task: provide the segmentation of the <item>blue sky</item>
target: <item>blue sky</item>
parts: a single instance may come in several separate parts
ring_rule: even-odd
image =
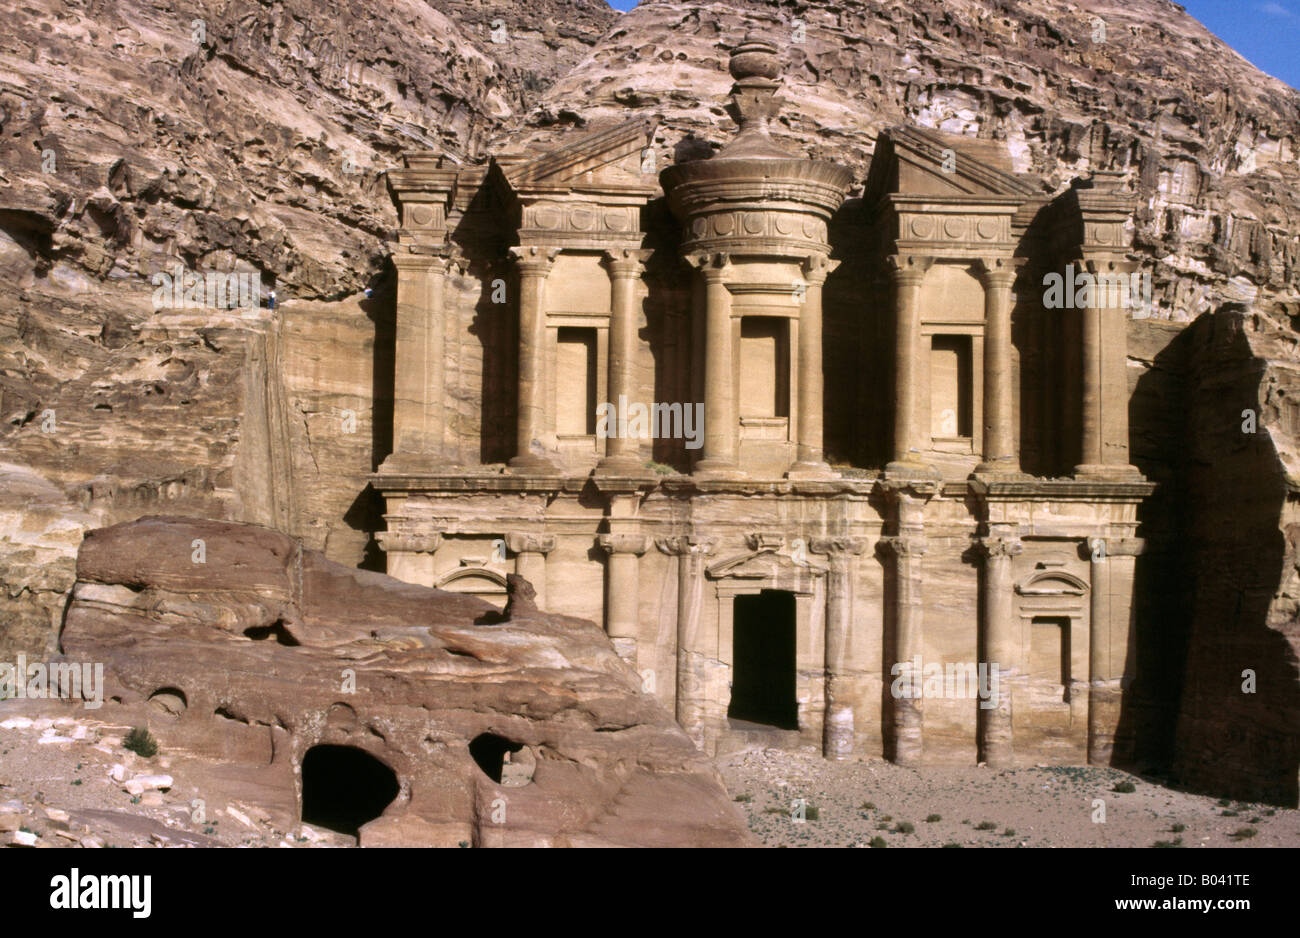
[[[1188,12],[1260,69],[1300,89],[1300,0],[1181,0]],[[628,10],[636,5],[636,0],[609,0],[611,6],[619,10]]]

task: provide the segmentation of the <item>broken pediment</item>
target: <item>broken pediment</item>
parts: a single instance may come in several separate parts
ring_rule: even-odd
[[[743,553],[718,562],[706,568],[708,576],[713,579],[729,578],[742,579],[776,579],[793,574],[809,574],[813,576],[822,576],[828,571],[826,566],[813,561],[797,562],[789,555],[780,553],[770,547]]]
[[[657,187],[653,172],[643,172],[643,154],[651,144],[655,125],[652,121],[637,119],[585,134],[574,141],[552,149],[530,160],[500,160],[500,165],[511,185],[518,191],[556,189],[624,189],[651,192]]]
[[[995,199],[1024,200],[1037,191],[1029,178],[1013,172],[1009,156],[999,142],[949,135],[913,127],[900,126],[883,131],[878,137],[864,193],[864,202],[870,205],[889,195],[923,196],[938,200]]]

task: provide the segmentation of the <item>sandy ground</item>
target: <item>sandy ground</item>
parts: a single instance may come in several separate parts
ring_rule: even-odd
[[[1222,800],[1173,790],[1118,770],[1087,767],[1026,767],[1001,772],[975,767],[909,769],[878,761],[827,763],[814,750],[792,751],[756,748],[721,758],[718,764],[730,792],[746,813],[751,829],[767,846],[951,846],[1154,846],[1300,846],[1300,810]],[[165,751],[147,759],[122,748],[127,727],[101,722],[81,707],[9,701],[0,704],[0,843],[37,847],[352,846],[356,839],[306,825],[279,826],[253,803],[215,800],[197,787],[214,768]],[[167,777],[167,785],[129,792],[131,779]],[[1123,781],[1134,784],[1131,794],[1112,790]],[[796,820],[798,801],[802,801],[804,821]]]
[[[968,847],[1157,846],[1300,846],[1300,810],[1223,800],[1174,790],[1122,771],[1095,767],[1027,767],[998,771],[976,767],[903,768],[881,760],[839,763],[826,762],[812,749],[794,752],[771,749],[751,749],[718,759],[718,765],[730,792],[746,811],[751,829],[766,845],[776,847],[859,846],[916,847]],[[1135,787],[1132,793],[1115,792],[1115,785],[1128,781]],[[797,821],[793,805],[802,799],[804,822]],[[1104,802],[1104,822],[1097,806]]]
[[[182,756],[161,752],[147,759],[123,748],[123,737],[131,728],[98,721],[80,705],[10,700],[0,703],[0,845],[41,847],[354,846],[355,838],[299,824],[288,830],[279,828],[254,804],[214,800],[189,782],[204,773]],[[164,791],[150,786],[136,795],[124,789],[131,778],[170,777]]]

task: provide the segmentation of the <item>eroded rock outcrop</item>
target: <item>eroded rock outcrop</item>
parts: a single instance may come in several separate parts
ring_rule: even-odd
[[[521,593],[509,620],[495,625],[497,609],[475,598],[407,585],[384,576],[335,564],[291,538],[259,527],[175,518],[149,518],[91,532],[82,545],[61,645],[69,659],[104,663],[110,709],[144,710],[164,750],[223,764],[212,784],[240,791],[274,816],[295,818],[313,759],[338,757],[339,749],[368,754],[394,773],[396,797],[380,817],[360,826],[361,845],[748,845],[751,838],[712,766],[614,652],[606,636],[590,622],[538,613]],[[334,781],[347,780],[347,763],[335,761],[328,768]],[[348,804],[326,805],[317,810],[348,816]],[[352,780],[357,798],[369,789],[361,773]]]

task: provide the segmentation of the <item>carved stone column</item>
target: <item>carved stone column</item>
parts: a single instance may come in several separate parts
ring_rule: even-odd
[[[1124,693],[1135,677],[1135,635],[1129,624],[1136,556],[1142,552],[1144,541],[1138,538],[1089,538],[1086,543],[1090,558],[1088,742],[1088,763],[1099,765],[1124,764],[1131,756],[1132,739],[1116,739]]]
[[[798,322],[798,390],[797,461],[786,474],[792,478],[830,476],[831,470],[824,457],[823,284],[840,262],[821,254],[814,254],[805,259],[803,266],[805,285],[803,305]]]
[[[510,533],[505,537],[508,550],[516,555],[516,574],[529,581],[535,591],[535,602],[538,608],[544,610],[546,606],[546,555],[554,549],[556,541],[554,536],[535,533]]]
[[[1111,288],[1107,283],[1127,282],[1128,276],[1137,266],[1132,262],[1111,258],[1093,258],[1075,261],[1079,268],[1086,268],[1096,281],[1082,312],[1081,363],[1082,376],[1081,463],[1075,470],[1075,475],[1112,478],[1139,477],[1139,471],[1129,463],[1127,348],[1127,311],[1116,294],[1121,290]]]
[[[639,630],[639,557],[647,550],[648,542],[646,536],[629,534],[601,534],[598,543],[609,554],[606,582],[606,613],[607,631],[619,655],[625,660],[635,664],[637,639]]]
[[[609,334],[608,383],[608,402],[626,414],[626,406],[635,400],[636,390],[637,321],[637,289],[644,267],[645,250],[619,249],[605,252],[612,283],[612,305]],[[599,465],[606,470],[640,470],[644,463],[638,456],[640,441],[620,433],[606,438],[606,454]]]
[[[518,246],[511,249],[519,275],[519,315],[518,402],[516,454],[510,461],[510,466],[527,471],[554,471],[555,467],[549,459],[535,450],[545,433],[547,403],[545,399],[545,379],[546,329],[544,303],[544,284],[559,249],[534,246]]]
[[[811,552],[828,555],[827,598],[825,636],[825,712],[823,722],[823,756],[829,759],[843,760],[854,754],[856,688],[851,687],[846,679],[850,654],[853,613],[853,589],[856,576],[856,557],[864,551],[867,539],[861,537],[813,538],[809,546]]]
[[[733,364],[731,298],[726,279],[730,262],[727,254],[695,255],[691,260],[700,268],[705,284],[705,399],[704,455],[693,468],[696,473],[728,476],[737,474],[737,449],[738,427]]]
[[[676,673],[674,710],[677,721],[697,745],[704,746],[707,701],[704,696],[707,685],[697,660],[700,654],[697,648],[698,627],[703,599],[705,559],[715,543],[714,539],[692,535],[681,535],[656,539],[656,544],[661,551],[678,557],[677,633],[676,638]]]
[[[921,286],[932,259],[903,255],[894,255],[889,258],[893,282],[894,314],[894,426],[893,459],[886,467],[886,476],[903,478],[936,476],[935,470],[926,464],[921,454],[923,444],[915,362],[924,351],[920,345],[920,325],[919,298]]]
[[[981,699],[978,726],[979,759],[990,767],[999,768],[1014,764],[1012,712],[1012,682],[1018,677],[1012,558],[1023,551],[1022,541],[1006,532],[1000,534],[981,539],[979,546],[984,558],[984,568],[981,583],[981,605],[983,613],[983,627],[981,664],[997,674],[996,694],[990,701]]]
[[[983,460],[975,471],[983,473],[1019,474],[1020,467],[1014,418],[1014,377],[1012,365],[1011,315],[1013,302],[1012,288],[1017,276],[1009,259],[998,258],[982,261],[982,278],[985,289],[985,306],[983,414]]]
[[[395,337],[393,436],[394,451],[400,456],[415,455],[438,458],[444,442],[444,341],[443,300],[447,260],[443,257],[429,254],[393,253],[392,258],[398,274]]]
[[[434,573],[433,558],[441,543],[442,533],[417,534],[398,531],[380,531],[375,533],[376,540],[385,553],[386,569],[389,576],[411,584],[430,587],[434,586]]]
[[[922,558],[926,551],[926,539],[918,533],[913,532],[898,536],[882,538],[877,547],[893,558],[896,589],[893,613],[894,624],[891,669],[892,725],[895,763],[902,765],[916,765],[920,763],[923,749],[923,721],[922,676],[915,666],[922,653],[923,641]]]

